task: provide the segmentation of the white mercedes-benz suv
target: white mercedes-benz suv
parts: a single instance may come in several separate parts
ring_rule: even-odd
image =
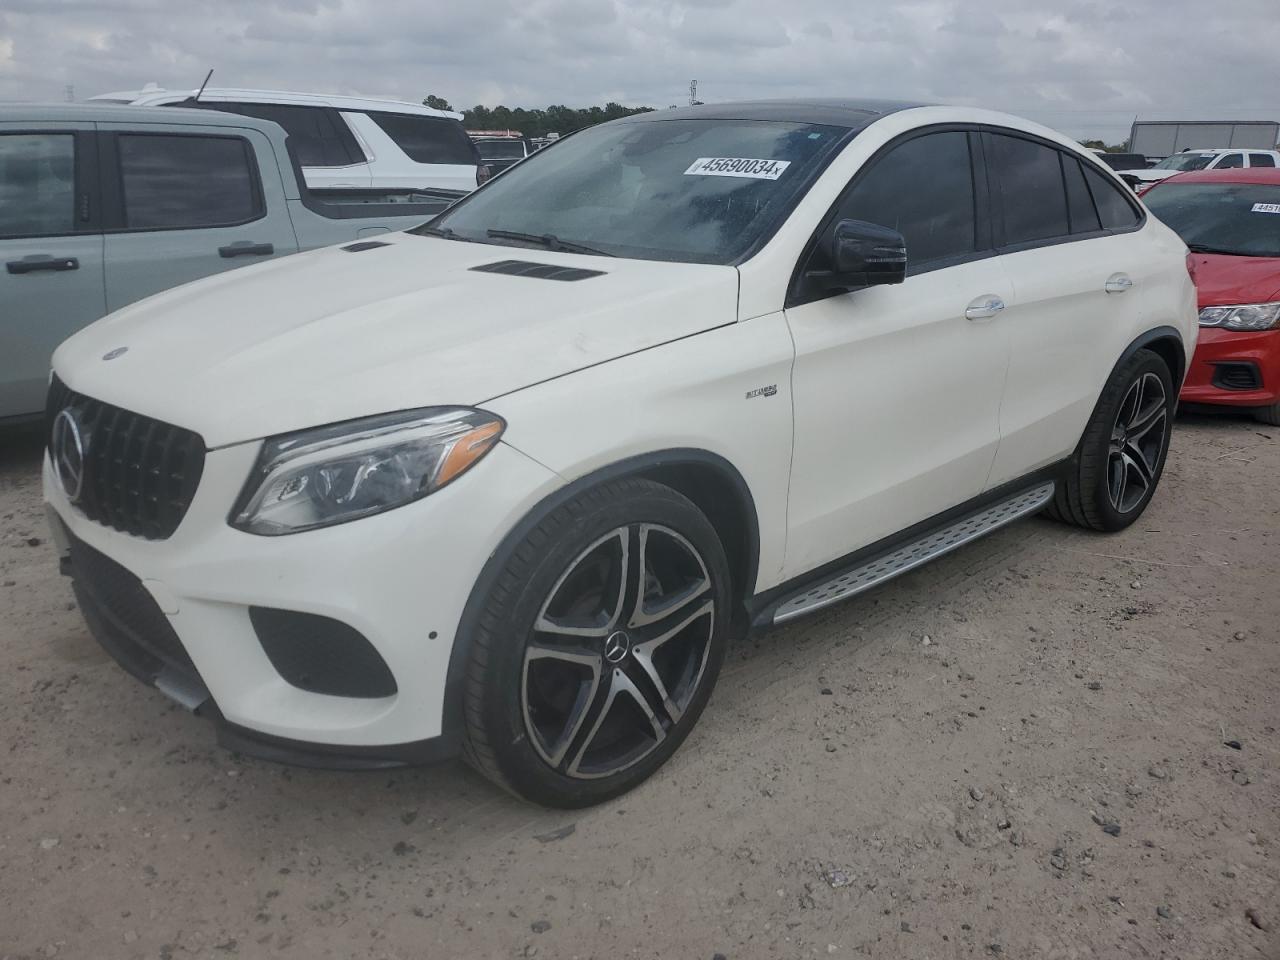
[[[427,760],[459,751],[496,783],[541,804],[580,807],[635,787],[673,754],[707,704],[730,638],[831,605],[1037,510],[1092,530],[1117,531],[1141,516],[1161,477],[1178,389],[1196,340],[1196,301],[1182,240],[1150,216],[1111,171],[1063,135],[1011,116],[972,109],[867,101],[733,103],[644,114],[584,130],[533,156],[420,228],[261,264],[171,290],[117,312],[70,339],[54,355],[44,489],[67,571],[92,632],[128,671],[214,721],[222,743],[244,753],[298,762],[370,767]]]

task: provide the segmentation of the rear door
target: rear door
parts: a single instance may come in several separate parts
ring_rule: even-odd
[[[103,181],[107,310],[114,310],[154,293],[219,272],[298,251],[279,169],[269,140],[259,132],[245,128],[158,124],[152,125],[100,124],[100,163]]]
[[[1000,259],[1016,296],[1002,321],[1009,331],[1011,356],[1000,415],[1001,441],[988,484],[991,488],[1066,457],[1074,449],[1107,377],[1140,313],[1141,285],[1153,266],[1145,244],[1136,241],[1133,231],[1141,225],[1141,214],[1125,189],[1095,164],[1028,134],[1001,131],[984,134]]]
[[[0,418],[38,413],[43,407],[51,352],[63,339],[105,314],[103,240],[98,220],[93,123],[0,123],[0,282]]]

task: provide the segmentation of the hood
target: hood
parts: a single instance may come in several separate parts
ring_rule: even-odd
[[[1239,256],[1213,254],[1191,253],[1200,308],[1215,306],[1270,302],[1280,300],[1280,258]]]
[[[54,353],[54,368],[72,390],[200,432],[210,448],[382,412],[436,405],[475,405],[520,388],[737,320],[738,275],[735,268],[596,257],[400,234],[378,236],[386,244],[354,252],[332,247],[231,271],[159,294],[110,315],[69,339]],[[594,271],[601,274],[567,281],[482,271],[473,268],[508,260]],[[103,356],[127,347],[110,361]]]
[[[1140,169],[1116,171],[1126,177],[1130,177],[1145,182],[1157,182],[1175,175],[1182,171],[1167,169],[1157,169],[1147,168],[1145,169]]]

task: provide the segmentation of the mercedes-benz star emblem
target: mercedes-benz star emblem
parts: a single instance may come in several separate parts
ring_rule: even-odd
[[[78,503],[83,489],[86,441],[73,408],[65,408],[55,417],[50,440],[50,451],[55,471],[61,487],[71,503]]]
[[[126,353],[130,349],[126,346],[122,346],[113,349],[104,354],[101,359],[103,361],[110,361]]]
[[[609,663],[616,664],[622,661],[630,650],[631,642],[629,636],[623,631],[616,631],[606,638],[604,649],[605,658]]]

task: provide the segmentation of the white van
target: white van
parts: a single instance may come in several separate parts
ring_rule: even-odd
[[[200,92],[164,90],[152,85],[142,90],[103,94],[91,100],[147,106],[182,106],[224,111],[274,121],[286,130],[309,187],[313,190],[415,190],[428,189],[470,192],[489,175],[462,124],[462,115],[402,101],[250,89],[208,88]]]

